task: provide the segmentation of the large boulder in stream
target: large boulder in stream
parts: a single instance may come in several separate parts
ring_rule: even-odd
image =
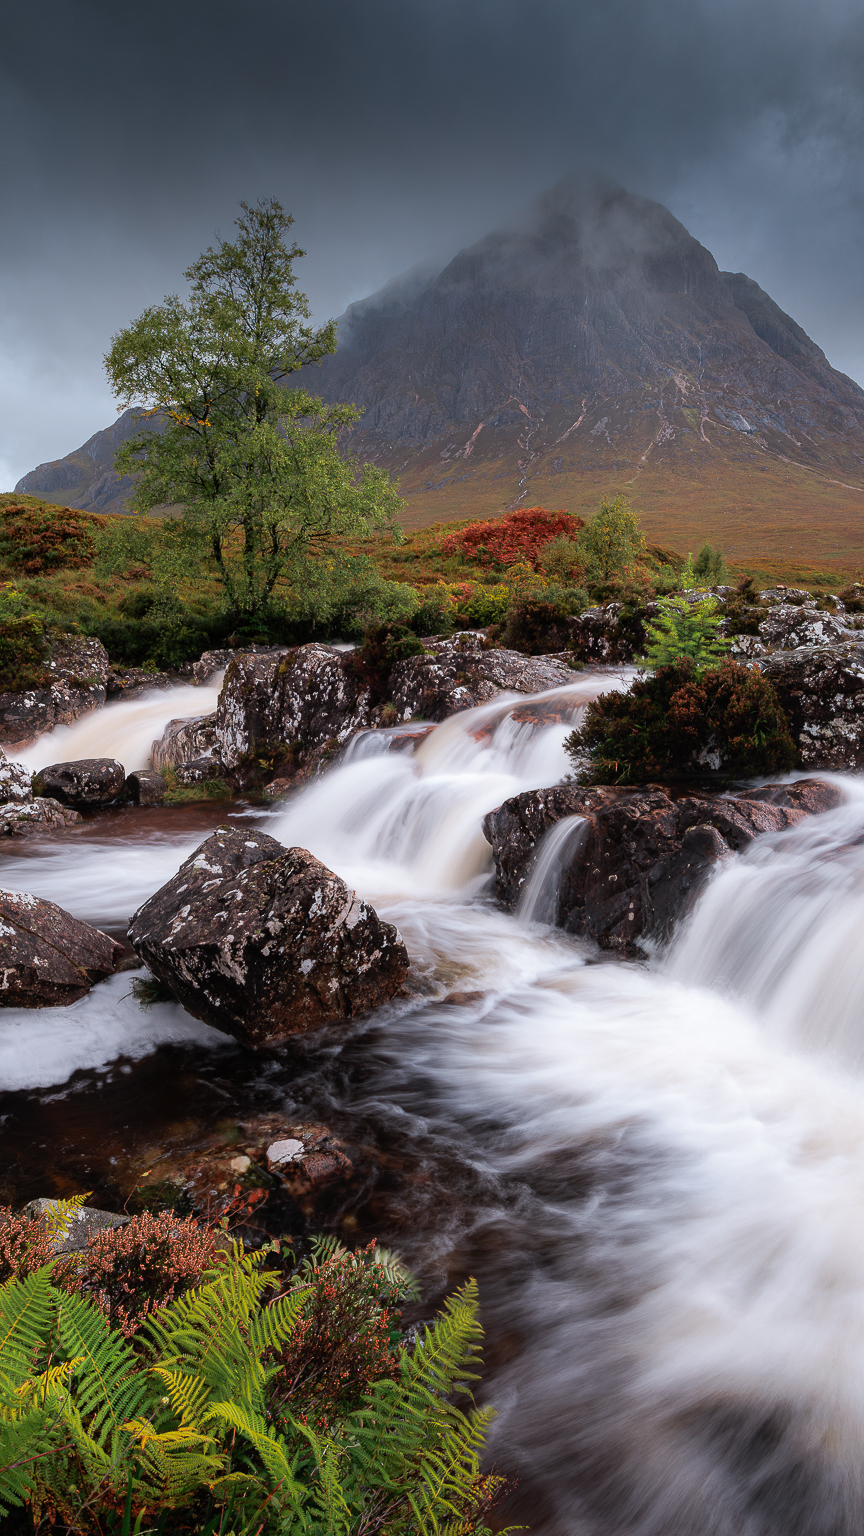
[[[708,794],[674,792],[655,786],[636,789],[560,785],[515,796],[485,817],[484,830],[495,860],[497,897],[506,908],[516,908],[538,863],[544,835],[565,818],[573,818],[573,836],[561,845],[559,862],[548,871],[547,917],[570,933],[594,939],[600,947],[638,958],[650,945],[668,939],[676,922],[689,911],[716,863],[746,849],[760,834],[784,830],[808,815],[835,808],[843,798],[837,786],[813,779],[786,785],[771,785],[730,798]]]
[[[864,768],[864,641],[851,641],[833,645],[805,646],[789,651],[779,650],[759,661],[763,674],[772,683],[789,718],[791,731],[804,766],[855,772]]]
[[[11,803],[23,804],[32,800],[32,772],[22,763],[11,761],[0,747],[0,804],[6,805]]]
[[[272,1046],[321,1025],[351,1018],[386,1002],[403,987],[409,958],[398,932],[305,849],[284,847],[265,833],[221,827],[181,867],[178,873],[133,915],[128,935],[140,958],[194,1016],[254,1047]]]
[[[117,760],[110,758],[93,758],[56,763],[41,770],[34,778],[34,787],[37,792],[72,808],[96,808],[113,803],[122,793],[126,779],[125,768]]]
[[[87,993],[93,984],[113,973],[124,947],[100,931],[75,918],[53,903],[26,893],[0,889],[0,1007],[38,1008],[70,1004]]]

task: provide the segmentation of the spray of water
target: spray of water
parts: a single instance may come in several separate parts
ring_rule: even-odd
[[[160,737],[171,719],[209,715],[216,707],[222,674],[206,687],[183,686],[149,690],[136,700],[121,700],[85,715],[70,726],[59,726],[19,754],[18,758],[34,771],[58,762],[97,757],[113,757],[122,763],[128,773],[149,767],[152,743]]]

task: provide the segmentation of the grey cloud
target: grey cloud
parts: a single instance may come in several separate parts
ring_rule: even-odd
[[[180,273],[218,230],[228,234],[238,200],[273,192],[296,214],[296,235],[310,254],[299,270],[318,316],[333,315],[415,263],[442,263],[573,169],[602,172],[669,207],[728,269],[748,271],[811,332],[836,365],[863,379],[861,251],[864,233],[861,180],[864,13],[854,0],[609,0],[306,0],[259,0],[254,9],[216,0],[205,8],[167,1],[43,0],[8,17],[0,77],[0,125],[3,135],[0,342],[0,473],[8,484],[39,460],[66,452],[112,418],[100,361],[112,332],[180,282]]]

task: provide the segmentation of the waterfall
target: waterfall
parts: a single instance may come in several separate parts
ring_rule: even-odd
[[[221,674],[208,686],[181,685],[165,689],[148,690],[136,700],[118,700],[88,713],[69,726],[56,726],[52,732],[40,737],[16,757],[34,771],[58,762],[97,757],[112,757],[122,763],[128,773],[149,767],[152,743],[159,738],[171,719],[208,715],[216,709],[221,681]]]
[[[524,922],[554,924],[557,920],[561,875],[566,865],[572,862],[585,835],[587,824],[583,816],[573,815],[561,819],[548,830],[537,849],[533,866],[527,878],[518,905],[518,914]]]
[[[437,725],[410,754],[383,735],[359,738],[340,763],[281,806],[245,813],[284,843],[308,847],[400,927],[412,960],[409,994],[350,1035],[363,1072],[323,1077],[318,1114],[338,1109],[416,1145],[419,1174],[379,1204],[382,1240],[398,1245],[433,1289],[469,1272],[479,1276],[485,1326],[495,1344],[485,1390],[500,1409],[493,1448],[500,1466],[519,1466],[535,1528],[546,1536],[858,1536],[864,1523],[864,981],[864,780],[844,778],[845,804],[755,844],[718,870],[666,954],[647,964],[625,963],[549,926],[559,872],[585,830],[579,817],[560,823],[544,840],[516,917],[489,902],[490,857],[481,817],[510,796],[558,781],[570,766],[562,743],[589,697],[627,679],[586,673],[535,700],[501,698]],[[207,833],[185,808],[172,826],[138,833],[134,813],[4,851],[3,882],[44,894],[84,916],[119,925]],[[141,1015],[121,975],[67,1010],[0,1012],[0,1067],[9,1084],[64,1083],[70,1072],[186,1038],[205,1054],[226,1045],[171,1004]]]

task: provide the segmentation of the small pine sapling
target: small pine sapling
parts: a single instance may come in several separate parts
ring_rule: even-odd
[[[713,597],[694,604],[679,595],[660,600],[657,620],[645,624],[647,643],[644,656],[637,659],[640,665],[654,670],[677,662],[683,658],[690,658],[698,675],[719,662],[731,642],[718,632],[723,617]]]

